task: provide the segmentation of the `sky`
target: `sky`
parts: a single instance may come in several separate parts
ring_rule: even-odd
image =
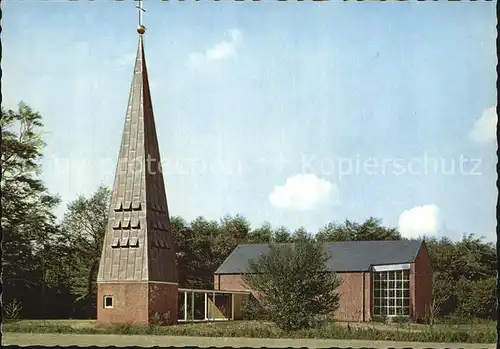
[[[391,3],[351,2],[292,3],[274,2],[162,2],[144,1],[145,49],[170,214],[190,220],[198,216],[215,219],[240,213],[256,228],[265,222],[294,229],[303,226],[313,233],[331,221],[353,220],[360,222],[372,216],[382,219],[384,225],[398,228],[404,236],[445,236],[457,241],[466,232],[495,242],[496,170],[496,2],[405,2]],[[61,218],[68,203],[81,195],[90,196],[100,184],[112,186],[137,47],[138,13],[133,2],[3,1],[2,35],[3,107],[14,108],[21,99],[42,114],[45,119],[43,177],[50,191],[63,199],[57,213]]]

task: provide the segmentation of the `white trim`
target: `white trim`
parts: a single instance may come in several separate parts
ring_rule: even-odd
[[[400,264],[384,265],[374,265],[372,266],[372,270],[376,272],[391,271],[405,270],[409,270],[410,268],[410,264],[408,263],[404,264]]]
[[[184,321],[187,321],[188,317],[187,315],[188,311],[188,307],[187,306],[188,302],[187,301],[188,293],[186,292],[184,292]]]
[[[103,307],[106,309],[112,309],[114,304],[113,297],[112,295],[107,295],[103,296]],[[111,306],[107,306],[106,303],[106,299],[111,299]]]
[[[98,281],[97,284],[114,284],[131,283],[135,284],[140,283],[145,284],[143,283],[156,284],[162,284],[177,285],[178,287],[178,283],[176,282],[155,281],[141,280],[115,280],[113,281]]]
[[[204,293],[204,318],[206,322],[208,319],[208,313],[207,315],[208,309],[208,300],[207,293]]]
[[[241,291],[221,290],[208,290],[198,289],[178,288],[179,292],[189,292],[202,293],[213,294],[214,292],[217,294],[225,294],[223,295],[232,294],[243,294],[247,295],[250,294],[250,291]]]
[[[229,319],[225,318],[215,318],[213,319],[208,319],[202,320],[204,319],[188,320],[186,321],[182,319],[179,319],[178,322],[187,323],[207,322],[227,321],[231,321]]]

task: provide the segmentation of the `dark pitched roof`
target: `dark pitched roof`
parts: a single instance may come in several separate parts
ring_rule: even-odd
[[[407,263],[413,263],[423,242],[422,240],[398,240],[394,241],[351,241],[327,243],[326,246],[327,253],[331,256],[327,263],[328,270],[338,272],[347,272],[368,271],[371,265],[377,265]],[[248,262],[268,253],[270,249],[270,244],[247,244],[237,246],[217,270],[214,274],[241,274],[247,271]],[[294,244],[276,244],[279,245],[288,245],[292,246]]]

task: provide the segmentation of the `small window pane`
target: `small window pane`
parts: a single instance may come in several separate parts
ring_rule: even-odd
[[[394,289],[395,287],[395,282],[393,281],[389,281],[388,286],[389,289]]]
[[[405,271],[404,272],[404,280],[409,281],[409,271],[407,270]]]
[[[403,289],[409,289],[409,282],[408,281],[404,281],[403,284]]]
[[[380,300],[380,306],[382,307],[386,307],[387,305],[387,299],[383,298],[381,299]]]
[[[376,298],[374,300],[374,306],[376,307],[380,307],[381,302],[380,299]]]
[[[399,289],[397,290],[396,291],[396,296],[397,298],[401,298],[403,294],[403,291]]]
[[[408,298],[404,298],[403,301],[403,305],[404,307],[408,307],[409,305],[409,300]]]
[[[112,296],[104,296],[104,308],[112,308],[113,306],[113,300]]]
[[[403,315],[408,316],[409,314],[409,307],[406,307],[402,308]]]
[[[405,298],[409,298],[409,290],[407,289],[405,290],[403,290],[403,297]]]
[[[395,291],[393,290],[389,290],[389,294],[387,295],[391,298],[394,298],[395,296]]]
[[[397,299],[396,300],[396,304],[398,307],[402,307],[403,305],[403,299],[401,298]]]
[[[381,308],[379,307],[374,307],[374,315],[380,315],[381,311]]]
[[[381,287],[381,285],[379,281],[375,281],[374,284],[374,289],[380,289]]]
[[[395,299],[389,299],[389,306],[393,307],[397,304],[395,304]]]
[[[380,293],[381,294],[379,289],[375,289],[374,292],[374,297],[380,297]]]
[[[402,280],[402,278],[401,273],[397,272],[395,272],[394,276],[394,280],[398,281]]]

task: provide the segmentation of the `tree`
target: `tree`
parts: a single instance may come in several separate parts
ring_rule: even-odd
[[[269,254],[261,256],[258,260],[251,261],[249,265],[249,273],[244,275],[244,279],[251,289],[257,291],[259,301],[272,321],[285,330],[295,330],[312,326],[317,315],[331,316],[338,307],[339,303],[339,296],[335,291],[340,284],[340,280],[335,274],[328,271],[326,267],[326,262],[329,258],[322,245],[317,243],[310,236],[304,236],[292,246],[271,246]]]
[[[272,241],[273,235],[273,231],[271,226],[269,222],[265,222],[262,226],[256,229],[251,231],[249,234],[249,242],[252,243],[271,243]]]
[[[495,283],[490,281],[496,279],[496,252],[492,244],[486,243],[470,234],[464,234],[462,240],[455,243],[448,238],[434,239],[428,239],[427,244],[434,273],[434,290],[437,301],[441,304],[441,314],[446,315],[454,313],[462,317],[481,316],[490,316],[493,312],[494,307],[491,296],[495,291]]]
[[[224,244],[219,237],[221,233],[219,225],[215,220],[207,220],[203,217],[199,217],[194,220],[182,230],[182,241],[178,247],[178,252],[182,258],[182,266],[184,274],[182,282],[187,287],[209,289],[213,287],[213,274],[222,261],[223,256],[217,255],[218,250],[225,252],[228,246],[216,247],[215,244],[220,243]]]
[[[302,226],[297,229],[294,232],[291,238],[293,242],[300,241],[309,237],[311,237],[311,234],[307,232],[307,230],[303,227]]]
[[[50,194],[40,178],[42,151],[45,145],[41,136],[43,127],[42,116],[21,101],[17,110],[7,110],[1,109],[1,119],[0,123],[2,136],[1,153],[1,179],[2,195],[1,199],[2,211],[1,221],[3,233],[2,243],[3,251],[3,280],[4,284],[3,303],[9,303],[14,297],[23,303],[23,316],[38,316],[37,312],[43,309],[40,305],[40,295],[43,304],[45,289],[43,261],[40,257],[42,252],[49,243],[53,232],[57,229],[53,212],[54,208],[59,204],[59,198]]]
[[[482,317],[493,317],[496,312],[496,277],[491,277],[479,280],[472,281],[462,277],[457,283],[456,291],[458,304],[456,312],[463,318]]]
[[[72,293],[77,295],[76,304],[86,316],[95,316],[97,287],[96,281],[108,219],[111,192],[108,187],[101,186],[88,198],[81,196],[67,205],[67,211],[64,216],[59,244],[60,250],[66,251],[64,258],[66,264],[71,271],[69,277]]]
[[[343,224],[331,223],[328,224],[318,232],[317,237],[320,241],[330,242],[341,241],[363,241],[386,240],[400,240],[401,236],[397,229],[382,227],[381,220],[371,217],[361,224],[348,220],[346,220]]]
[[[276,243],[287,243],[292,242],[292,237],[289,230],[285,227],[282,226],[280,227],[274,231],[273,238],[273,242]]]

